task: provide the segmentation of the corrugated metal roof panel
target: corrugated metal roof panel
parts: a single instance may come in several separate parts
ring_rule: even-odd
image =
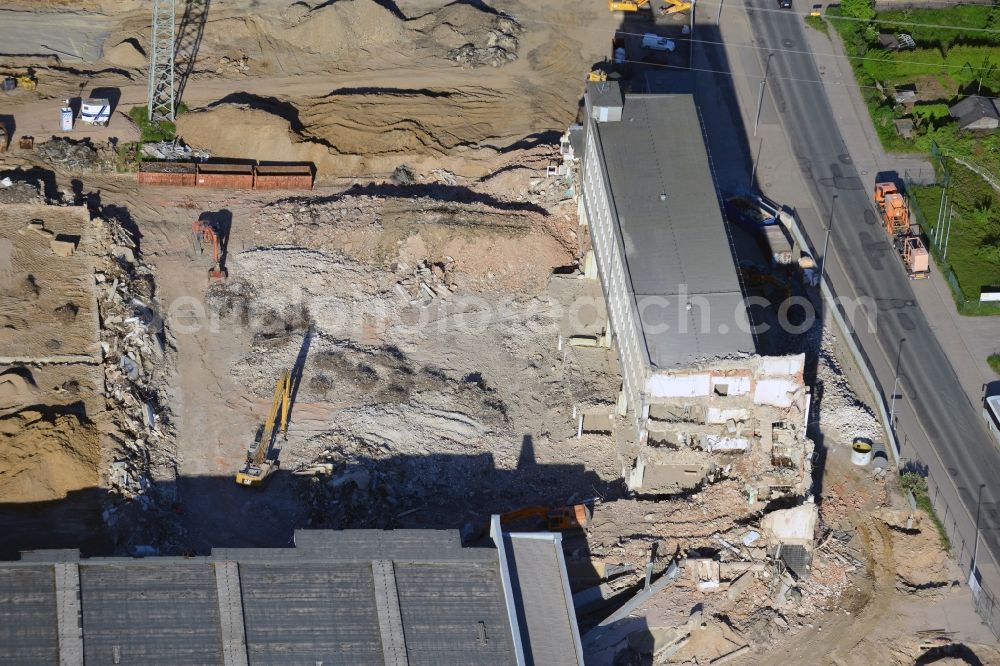
[[[358,564],[283,563],[278,564],[253,563],[239,565],[248,652],[250,664],[349,664],[384,664],[370,563]]]
[[[58,632],[54,574],[52,566],[39,565],[18,567],[0,568],[0,663],[9,664],[58,663]]]
[[[432,563],[395,563],[395,575],[409,663],[413,666],[424,664],[446,666],[501,664],[516,663],[495,550],[489,549],[494,558],[492,563],[469,562],[436,564]]]
[[[98,564],[80,563],[80,570],[85,662],[96,664],[147,665],[152,663],[197,666],[222,663],[220,624],[216,580],[210,563],[193,564],[173,562],[165,566],[153,561],[125,560],[119,563],[103,562]]]
[[[582,655],[577,653],[577,642],[573,633],[574,611],[571,599],[567,599],[562,570],[559,562],[561,543],[553,539],[512,534],[506,536],[507,552],[516,600],[521,605],[519,617],[526,655],[535,663],[556,666],[576,666],[582,662]]]

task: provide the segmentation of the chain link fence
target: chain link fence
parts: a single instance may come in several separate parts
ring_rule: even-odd
[[[965,581],[971,590],[977,614],[991,630],[995,637],[1000,641],[1000,596],[996,591],[1000,585],[1000,580],[996,580],[996,573],[1000,571],[996,560],[986,545],[982,541],[977,517],[970,517],[964,507],[958,506],[956,512],[947,501],[936,480],[946,470],[935,471],[927,470],[926,479],[928,487],[928,494],[936,515],[943,525],[949,537],[952,555],[958,563],[961,570],[968,577]],[[963,538],[962,534],[975,533],[975,541],[970,543]],[[988,578],[988,572],[994,572],[993,576]]]

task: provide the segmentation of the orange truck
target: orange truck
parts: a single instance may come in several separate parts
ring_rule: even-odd
[[[890,241],[902,260],[908,276],[912,280],[929,278],[929,254],[921,238],[919,226],[912,222],[907,200],[894,183],[888,182],[876,183],[873,198]]]

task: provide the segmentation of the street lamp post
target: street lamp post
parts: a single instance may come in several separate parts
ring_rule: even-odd
[[[972,586],[972,582],[975,578],[977,567],[977,562],[979,542],[979,535],[980,531],[979,527],[980,511],[981,507],[982,491],[986,484],[980,484],[979,487],[976,518],[975,529],[975,540],[970,577],[970,587]]]
[[[834,194],[831,201],[831,209],[825,236],[823,252],[820,261],[820,270],[819,279],[821,283],[824,276],[825,266],[834,219],[835,206],[839,196],[838,194]]]
[[[770,63],[774,55],[774,52],[768,54],[768,58],[766,64],[763,79],[760,84],[758,98],[758,102],[755,120],[754,131],[754,135],[756,138],[764,93],[769,72]]]
[[[904,343],[906,342],[906,338],[901,338],[899,342],[895,371],[895,377],[891,397],[891,403],[889,425],[890,428],[894,429],[894,414],[898,383],[899,384],[901,355]]]

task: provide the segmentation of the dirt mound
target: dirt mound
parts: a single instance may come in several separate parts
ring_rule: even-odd
[[[958,576],[954,562],[942,547],[931,518],[923,514],[920,531],[910,533],[898,530],[892,531],[893,549],[897,579],[897,587],[903,591],[919,593],[932,593],[948,587]]]
[[[139,69],[147,67],[149,63],[148,59],[146,55],[139,46],[137,41],[133,39],[127,39],[115,45],[104,49],[103,59],[109,63],[115,66],[126,69]]]
[[[183,114],[176,119],[178,132],[188,144],[225,157],[240,158],[314,162],[318,168],[323,164],[329,171],[333,166],[333,156],[327,147],[319,143],[307,141],[302,135],[292,129],[290,122],[276,113],[236,105],[224,104],[207,110]]]
[[[97,486],[100,454],[98,433],[92,425],[82,422],[77,416],[68,414],[46,416],[37,411],[25,410],[0,420],[0,450],[4,451],[0,459],[0,502],[38,502],[63,498],[71,491]]]
[[[181,115],[177,120],[178,131],[187,143],[217,155],[239,158],[314,162],[320,177],[390,174],[404,159],[417,169],[432,166],[446,169],[465,177],[481,177],[490,170],[486,162],[536,129],[525,122],[556,126],[556,121],[519,113],[504,90],[479,87],[456,89],[339,89],[323,97],[289,101],[243,96],[243,103],[223,103],[201,111]],[[501,107],[509,108],[511,112],[497,113]]]
[[[522,294],[542,291],[555,267],[571,264],[576,259],[576,248],[568,246],[558,222],[534,212],[501,209],[483,204],[460,203],[461,192],[444,190],[436,197],[409,198],[388,196],[346,195],[324,202],[313,201],[278,203],[265,208],[253,219],[256,226],[276,230],[268,236],[268,242],[315,248],[327,252],[341,252],[356,260],[393,270],[402,278],[424,261],[432,264],[447,263],[453,266],[452,286],[489,290],[506,289]]]
[[[372,0],[340,0],[334,3],[325,5],[306,14],[302,22],[287,30],[282,36],[291,43],[308,52],[331,55],[346,52],[357,55],[364,52],[377,51],[387,44],[398,44],[404,40],[404,20]]]
[[[31,373],[25,368],[13,368],[0,373],[0,414],[9,411],[15,411],[34,403],[37,395],[37,389]]]

